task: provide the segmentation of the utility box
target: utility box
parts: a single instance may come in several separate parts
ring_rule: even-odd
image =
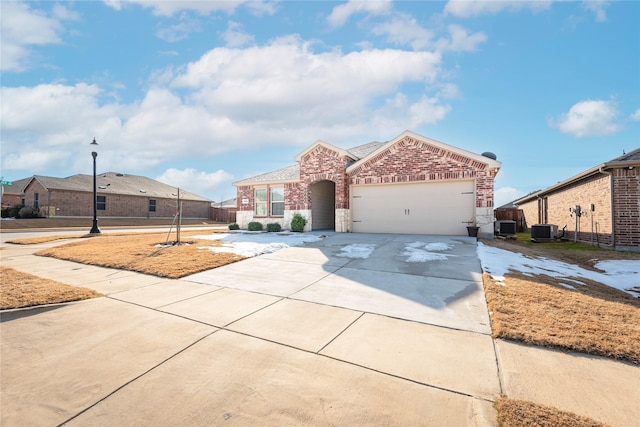
[[[516,236],[516,221],[510,220],[496,220],[494,223],[494,234],[501,236]]]
[[[556,239],[558,234],[558,226],[551,224],[536,224],[531,226],[531,240],[535,242],[547,242]]]

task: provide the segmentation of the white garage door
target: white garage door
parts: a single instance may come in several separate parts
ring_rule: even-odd
[[[469,181],[443,181],[422,183],[351,186],[351,215],[353,232],[458,235],[466,235],[467,222],[473,218],[475,206],[474,180]]]

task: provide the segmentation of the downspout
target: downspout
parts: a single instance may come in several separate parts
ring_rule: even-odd
[[[615,208],[614,201],[614,192],[613,173],[608,171],[604,170],[604,167],[600,167],[599,170],[600,173],[608,175],[610,180],[610,195],[611,217],[611,228],[612,232],[611,241],[612,247],[615,248],[616,244],[615,238],[616,234]]]

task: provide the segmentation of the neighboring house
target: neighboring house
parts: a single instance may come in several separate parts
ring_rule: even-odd
[[[228,199],[220,202],[212,203],[212,206],[218,207],[219,208],[226,209],[232,212],[236,212],[237,210],[237,198],[231,198],[233,199]]]
[[[23,196],[23,192],[24,188],[31,178],[26,178],[18,180],[12,182],[12,185],[8,185],[2,184],[2,195],[1,206],[2,208],[11,207],[17,205],[24,204]]]
[[[327,229],[341,232],[404,233],[463,235],[467,233],[466,226],[475,221],[481,226],[481,235],[493,236],[493,222],[494,178],[502,164],[493,158],[477,154],[433,140],[407,130],[392,140],[384,143],[374,142],[348,149],[343,149],[319,140],[296,156],[296,164],[279,170],[235,182],[238,203],[237,222],[244,229],[251,220],[266,223],[276,222],[288,229],[293,215],[299,213],[308,220],[305,230]]]
[[[100,217],[173,218],[178,210],[178,188],[141,176],[110,172],[97,175],[97,212]],[[22,199],[25,205],[39,209],[44,216],[79,217],[93,216],[93,175],[79,174],[64,178],[59,178],[35,175],[29,179],[23,190]],[[197,218],[208,219],[212,201],[180,189],[179,193],[182,206],[182,214],[184,218]]]
[[[528,227],[534,224],[553,224],[558,226],[559,232],[566,225],[565,237],[624,250],[640,251],[640,148],[631,152],[591,168],[575,176],[543,190],[528,195],[515,201],[519,208],[523,210]],[[575,214],[579,205],[580,215]]]

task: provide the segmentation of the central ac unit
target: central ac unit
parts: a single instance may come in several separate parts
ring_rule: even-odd
[[[494,234],[504,236],[516,235],[516,222],[512,220],[498,220],[494,222]]]
[[[551,224],[536,224],[531,226],[531,240],[537,242],[541,242],[548,241],[556,239],[558,232],[558,226]]]

